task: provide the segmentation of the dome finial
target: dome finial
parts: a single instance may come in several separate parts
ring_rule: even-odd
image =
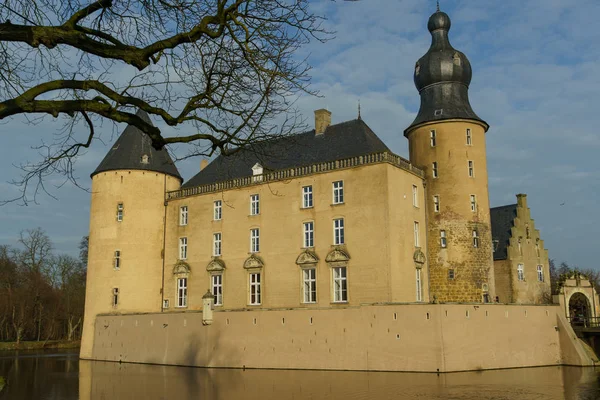
[[[440,12],[440,9],[439,0],[437,0],[437,12]]]
[[[361,111],[360,98],[358,101],[358,119],[361,120]]]

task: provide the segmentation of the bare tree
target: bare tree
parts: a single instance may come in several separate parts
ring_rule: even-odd
[[[0,105],[0,120],[13,116],[38,114],[65,117],[64,129],[39,145],[42,161],[22,166],[25,172],[21,184],[22,200],[27,201],[26,186],[35,182],[35,193],[43,187],[43,178],[52,173],[60,173],[73,180],[73,162],[81,149],[89,147],[96,138],[96,126],[102,119],[134,125],[149,136],[156,150],[173,143],[191,143],[189,155],[209,155],[296,130],[303,124],[294,108],[294,98],[303,93],[315,94],[309,88],[309,65],[298,54],[299,49],[313,39],[324,41],[332,36],[321,27],[322,18],[310,11],[308,0],[4,0],[0,7]],[[142,109],[169,127],[180,127],[175,134],[148,123],[135,114],[136,109]],[[84,123],[87,129],[73,129]]]

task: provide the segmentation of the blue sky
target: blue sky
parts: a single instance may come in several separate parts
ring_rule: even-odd
[[[514,203],[516,193],[526,193],[533,217],[552,258],[585,268],[600,268],[594,252],[600,219],[596,204],[600,188],[600,163],[596,157],[600,151],[599,114],[597,98],[600,88],[600,34],[595,16],[600,15],[600,1],[591,0],[507,0],[499,1],[479,0],[457,1],[441,0],[441,8],[452,18],[451,43],[470,58],[473,69],[470,97],[473,109],[492,126],[487,134],[488,169],[491,206]],[[323,97],[302,97],[297,104],[309,121],[314,109],[328,107],[334,123],[355,118],[360,98],[363,119],[398,154],[408,158],[407,142],[402,132],[413,120],[419,106],[419,97],[412,80],[414,64],[428,49],[431,38],[425,24],[436,6],[434,0],[365,0],[354,2],[315,0],[311,6],[327,17],[326,26],[336,31],[336,38],[324,44],[313,43],[304,50],[312,66],[313,86]],[[19,231],[40,226],[49,233],[58,251],[77,255],[77,243],[88,231],[89,193],[68,183],[57,189],[63,180],[59,176],[47,179],[47,185],[58,200],[43,195],[38,197],[38,203],[25,206],[10,204],[0,207],[0,244],[15,245]],[[0,149],[0,199],[14,196],[15,188],[6,182],[19,177],[20,171],[12,165],[36,159],[36,151],[29,148],[57,131],[60,125],[47,118],[40,124],[33,126],[18,118],[0,123],[4,143]],[[89,176],[116,137],[114,129],[105,123],[102,138],[77,162],[76,171],[82,186],[90,187]],[[177,165],[187,180],[198,171],[200,159],[191,159]]]

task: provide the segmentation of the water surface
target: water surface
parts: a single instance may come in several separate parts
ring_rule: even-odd
[[[446,374],[425,374],[382,372],[211,369],[88,361],[80,361],[75,350],[41,352],[37,351],[0,352],[0,375],[7,377],[9,384],[0,395],[0,399],[82,400],[135,399],[149,400],[168,399],[220,399],[227,400],[250,399],[270,400],[293,399],[357,400],[414,399],[424,400],[461,399],[473,400],[502,399],[578,399],[591,400],[600,399],[600,369],[572,367],[549,367]]]

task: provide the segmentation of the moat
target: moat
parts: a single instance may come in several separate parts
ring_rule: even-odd
[[[16,352],[0,352],[0,375],[8,379],[9,384],[0,394],[0,399],[76,400],[81,399],[142,399],[146,400],[173,399],[183,400],[188,399],[259,399],[263,400],[298,399],[362,400],[375,399],[594,399],[600,398],[600,369],[573,367],[548,367],[445,374],[368,372],[269,370],[211,369],[88,361],[80,361],[76,350],[39,352],[26,351]]]

